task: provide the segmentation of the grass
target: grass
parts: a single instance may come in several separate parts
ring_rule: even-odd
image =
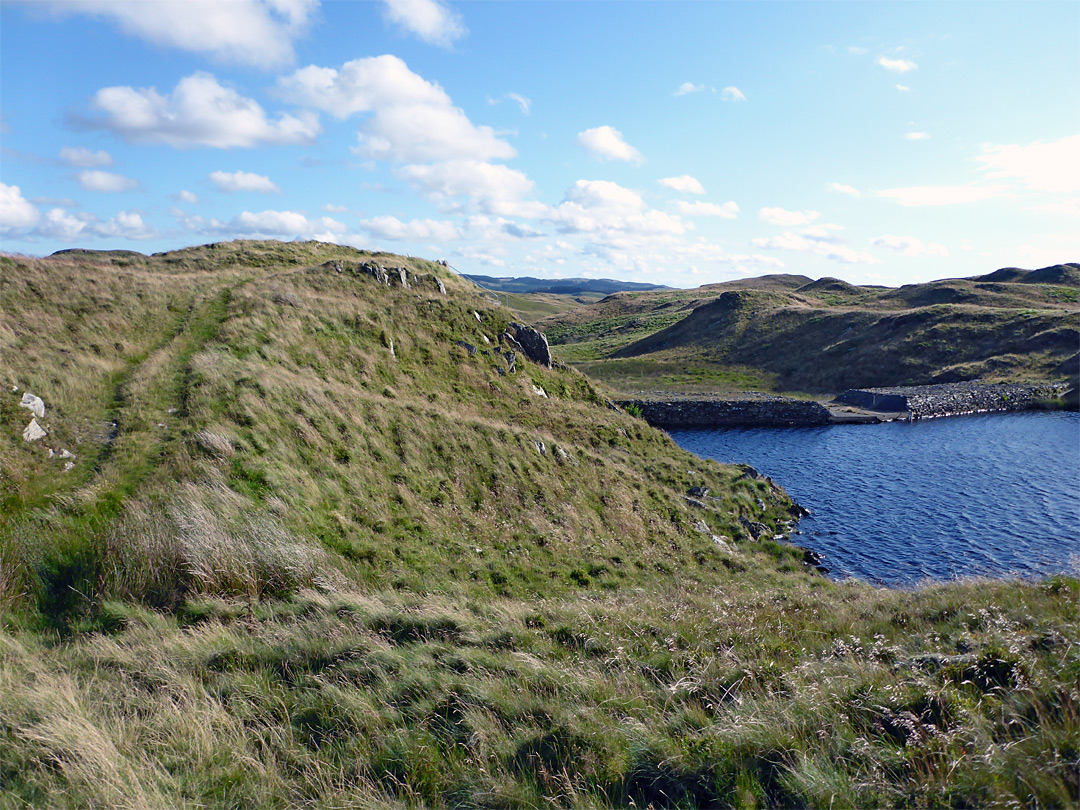
[[[828,279],[798,286],[807,279],[791,276],[768,276],[685,291],[621,294],[573,311],[548,317],[539,322],[559,351],[575,366],[625,394],[647,388],[668,392],[727,393],[738,390],[793,391],[831,395],[852,387],[923,384],[977,379],[1031,382],[1075,377],[1078,373],[1076,287],[1028,282],[982,282],[977,279],[953,279],[898,288],[859,287]]]
[[[435,263],[326,245],[236,242],[155,255],[77,253],[39,260],[4,257],[0,414],[0,807],[488,807],[1068,805],[1077,801],[1078,719],[1077,581],[956,583],[900,592],[826,580],[803,565],[801,551],[782,542],[751,540],[743,521],[785,537],[794,526],[791,499],[770,483],[686,453],[633,415],[607,407],[608,392],[574,370],[541,368],[518,356],[511,374],[499,337],[514,317]],[[20,436],[30,414],[17,404],[25,389],[45,398],[47,438],[29,445]],[[409,287],[382,284],[363,271],[372,262],[409,271]],[[702,507],[683,497],[692,485],[711,489]],[[63,473],[62,449],[75,452],[74,468]]]

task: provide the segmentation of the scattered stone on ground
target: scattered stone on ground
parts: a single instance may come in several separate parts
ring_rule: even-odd
[[[710,492],[710,488],[702,486],[693,486],[687,492],[687,494],[695,498],[704,498],[708,496]]]
[[[26,408],[32,412],[36,418],[43,418],[45,414],[45,403],[41,398],[29,392],[25,392],[22,397],[19,403],[20,407]]]
[[[538,452],[542,455],[546,455],[546,447],[545,443],[541,440],[535,440],[534,444]]]
[[[534,384],[532,388],[533,393],[539,397],[544,398],[548,398],[548,395],[545,390],[541,387]]]
[[[22,434],[24,441],[29,442],[33,442],[45,437],[47,433],[38,423],[35,417],[31,421]]]
[[[477,347],[463,340],[456,340],[453,345],[463,348],[467,352],[469,356],[474,356],[477,351]]]

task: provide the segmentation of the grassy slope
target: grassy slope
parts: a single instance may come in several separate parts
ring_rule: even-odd
[[[693,391],[778,390],[835,393],[849,387],[944,382],[972,379],[1005,380],[1061,379],[1080,372],[1077,293],[1080,271],[1067,265],[1059,270],[992,274],[978,279],[954,279],[898,288],[857,287],[835,279],[810,280],[800,276],[768,276],[671,293],[619,294],[592,306],[541,320],[538,325],[576,366],[620,390],[658,389]]]
[[[900,804],[1075,801],[1078,715],[1075,581],[940,586],[909,594],[831,582],[805,572],[795,555],[772,542],[751,542],[740,517],[783,532],[789,504],[783,493],[734,469],[694,458],[642,423],[610,409],[584,376],[519,362],[517,374],[499,374],[506,362],[455,346],[459,339],[491,352],[510,315],[432,263],[384,255],[374,260],[424,277],[408,291],[349,271],[372,256],[333,246],[231,242],[152,257],[71,255],[45,260],[4,260],[0,330],[0,489],[0,806],[122,807],[435,806],[646,805]],[[11,385],[45,397],[47,439],[29,446],[18,435],[29,418]],[[688,505],[681,494],[694,483],[713,489],[706,511]],[[78,454],[70,473],[45,447]],[[694,526],[733,538],[728,552]]]

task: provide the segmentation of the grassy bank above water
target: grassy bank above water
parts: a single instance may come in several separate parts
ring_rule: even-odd
[[[71,254],[44,260],[3,258],[0,419],[0,807],[461,807],[1069,805],[1077,800],[1080,710],[1075,578],[1033,583],[958,583],[900,592],[829,581],[805,568],[798,550],[772,539],[789,532],[794,510],[786,494],[741,468],[705,462],[606,402],[607,394],[577,372],[507,360],[503,334],[512,316],[435,263],[331,246],[240,242],[161,254]],[[22,441],[31,414],[18,403],[27,390],[45,399],[44,440]],[[408,286],[381,283],[363,268],[405,269]],[[692,486],[710,493],[687,501]]]

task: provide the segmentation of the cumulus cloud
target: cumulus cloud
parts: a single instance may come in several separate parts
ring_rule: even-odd
[[[721,92],[721,99],[725,101],[736,102],[742,102],[747,100],[743,92],[734,86],[726,86]]]
[[[695,84],[691,82],[685,82],[679,86],[673,95],[677,97],[704,91],[707,87],[703,84]]]
[[[759,211],[759,219],[767,223],[785,227],[789,227],[808,224],[819,218],[820,214],[815,211],[790,211],[780,208],[763,207]]]
[[[659,185],[672,190],[683,193],[687,193],[700,195],[706,193],[703,185],[695,178],[689,175],[684,175],[680,176],[663,178],[658,181]]]
[[[70,214],[62,208],[54,208],[47,211],[34,230],[34,235],[49,239],[67,242],[73,242],[83,237],[87,231],[89,222],[85,219]]]
[[[949,250],[943,245],[935,243],[925,244],[917,238],[909,236],[884,235],[872,239],[871,244],[876,247],[883,247],[897,253],[915,257],[923,256],[932,257],[949,257]]]
[[[682,234],[687,229],[678,219],[660,211],[648,210],[642,197],[636,192],[609,181],[596,181],[578,180],[566,193],[563,200],[552,212],[552,218],[562,233],[579,233],[610,234],[614,233],[646,235],[669,234]]]
[[[455,107],[447,93],[437,84],[429,82],[410,70],[404,61],[391,54],[349,61],[339,69],[308,66],[280,80],[279,87],[283,96],[296,104],[322,110],[341,119],[357,114],[370,114],[360,125],[357,153],[368,158],[413,163],[466,159],[484,160],[512,158],[517,152],[490,127],[474,125],[460,108]]]
[[[119,2],[113,0],[57,0],[47,7],[56,14],[82,13],[112,20],[126,33],[156,44],[211,55],[221,60],[264,68],[278,67],[294,60],[293,41],[305,32],[319,4],[318,0],[177,0]]]
[[[219,148],[248,147],[264,144],[295,144],[312,142],[319,131],[318,121],[313,114],[304,114],[299,117],[281,113],[276,120],[270,120],[259,104],[220,84],[214,76],[200,72],[180,80],[171,94],[162,95],[153,87],[136,89],[129,86],[108,87],[98,91],[92,99],[92,105],[103,113],[100,117],[84,120],[83,125],[112,132],[132,143],[161,143],[180,148],[206,146]]]
[[[901,58],[897,59],[891,59],[882,55],[877,61],[878,65],[890,71],[902,74],[912,70],[917,69],[917,64],[911,60]]]
[[[405,165],[396,170],[396,174],[408,181],[430,199],[446,207],[452,207],[454,200],[464,197],[475,203],[485,212],[505,216],[540,216],[547,210],[547,206],[524,199],[533,191],[534,183],[524,173],[502,165],[473,160],[456,160],[428,165],[416,164]]]
[[[914,131],[906,134],[905,137],[906,139],[915,141],[928,140],[931,138],[930,134],[925,132],[919,131]]]
[[[778,236],[766,238],[753,238],[750,243],[756,247],[818,255],[841,264],[872,264],[878,262],[870,253],[856,251],[840,242],[831,232],[835,227],[826,226],[807,229],[800,233],[786,232]]]
[[[1080,191],[1080,134],[1053,141],[1037,142],[1026,146],[1014,145],[995,145],[986,147],[981,155],[976,158],[982,165],[987,177],[998,179],[1016,179],[1028,188],[1036,191],[1073,193]]]
[[[82,188],[91,191],[110,193],[130,191],[138,188],[139,184],[136,180],[117,173],[107,172],[99,170],[87,170],[78,173],[76,177]]]
[[[578,134],[577,139],[578,144],[592,155],[605,160],[618,160],[636,163],[644,162],[644,158],[640,152],[625,141],[620,131],[608,125],[588,129]]]
[[[192,192],[186,190],[182,190],[174,195],[172,196],[179,201],[191,204],[198,204],[198,196]]]
[[[91,228],[98,237],[112,237],[138,241],[153,238],[158,235],[156,230],[144,222],[141,215],[137,212],[130,212],[122,211],[110,220],[92,225]]]
[[[41,217],[40,211],[31,203],[23,197],[19,186],[9,185],[0,182],[0,228],[3,232],[20,230],[32,228],[37,224]]]
[[[691,202],[677,201],[676,206],[681,214],[689,216],[712,216],[727,219],[737,219],[739,212],[739,206],[732,200],[721,205],[700,201]]]
[[[240,192],[244,191],[268,193],[279,192],[279,187],[266,176],[242,171],[232,172],[214,171],[207,177],[219,192]]]
[[[385,0],[384,17],[387,21],[396,24],[428,43],[448,48],[468,32],[462,21],[461,15],[439,0]]]
[[[941,186],[921,186],[886,189],[878,192],[879,196],[894,200],[899,204],[906,207],[951,205],[968,203],[1009,196],[1008,189],[1003,185],[969,186]]]
[[[336,236],[345,233],[347,229],[344,224],[328,217],[311,220],[302,213],[293,211],[266,210],[259,212],[242,211],[219,229],[238,235],[285,238],[289,239],[302,238],[315,238],[324,241],[337,241],[326,236]]]
[[[849,185],[833,182],[826,185],[827,190],[847,195],[853,197],[860,197],[861,195],[858,189]]]
[[[359,221],[360,228],[375,237],[392,241],[448,241],[456,239],[459,234],[456,226],[451,222],[426,219],[415,219],[405,222],[393,216],[386,215]]]
[[[68,165],[82,167],[91,167],[108,166],[113,164],[113,157],[103,150],[99,150],[95,152],[83,147],[63,147],[59,154],[61,160]]]

